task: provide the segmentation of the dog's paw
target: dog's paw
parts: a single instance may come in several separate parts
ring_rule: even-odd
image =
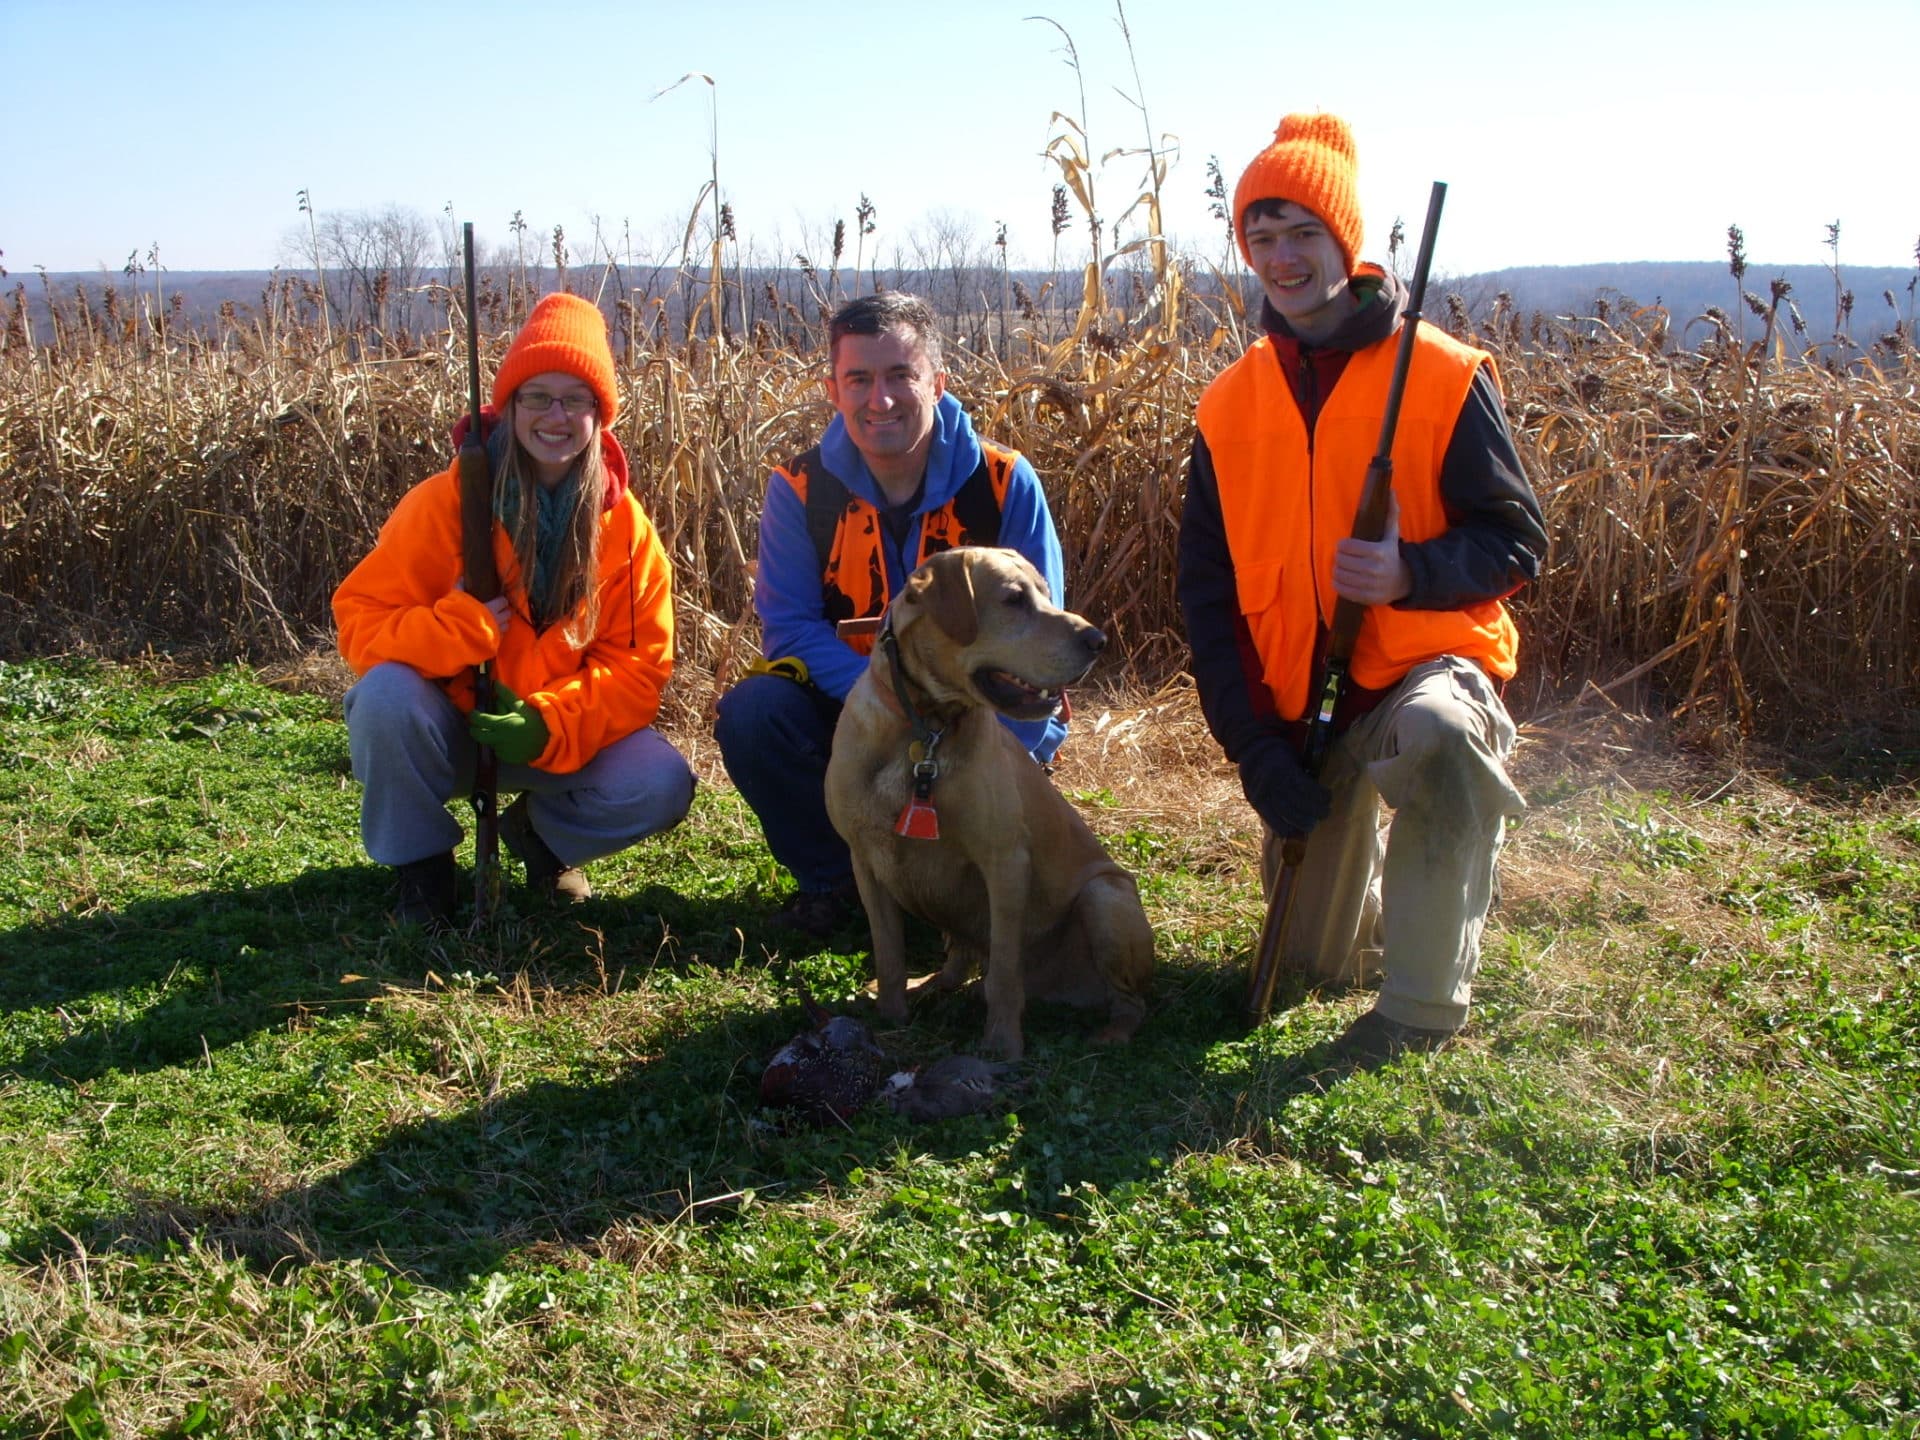
[[[1017,1062],[1023,1058],[1024,1048],[1023,1037],[1018,1024],[996,1023],[990,1022],[983,1036],[982,1048],[998,1055],[1008,1062]]]

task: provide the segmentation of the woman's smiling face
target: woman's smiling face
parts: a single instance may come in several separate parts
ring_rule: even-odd
[[[548,372],[531,377],[515,390],[512,400],[514,436],[533,461],[539,483],[548,489],[558,485],[598,432],[597,400],[592,389],[583,381],[565,372]]]

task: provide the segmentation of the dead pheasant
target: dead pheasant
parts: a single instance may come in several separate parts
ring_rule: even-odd
[[[865,1025],[851,1017],[831,1014],[802,988],[799,995],[811,1026],[788,1041],[769,1060],[760,1079],[761,1104],[790,1111],[814,1123],[845,1122],[872,1098],[891,1064]]]
[[[976,1113],[990,1106],[999,1088],[999,1079],[1009,1067],[965,1055],[946,1056],[916,1071],[902,1071],[888,1078],[885,1101],[895,1112],[915,1121],[934,1121]]]

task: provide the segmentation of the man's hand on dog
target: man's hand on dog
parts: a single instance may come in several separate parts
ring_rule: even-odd
[[[1286,739],[1276,735],[1263,735],[1248,745],[1238,761],[1243,791],[1248,801],[1270,829],[1283,838],[1304,838],[1331,810],[1331,792],[1308,774]]]

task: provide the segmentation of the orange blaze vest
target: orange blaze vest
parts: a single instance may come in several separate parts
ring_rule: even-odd
[[[883,550],[883,524],[878,510],[826,468],[817,445],[780,470],[805,507],[808,526],[821,566],[825,618],[832,623],[851,618],[876,618],[884,614],[890,595]],[[946,503],[923,516],[915,569],[936,553],[961,546],[998,544],[1001,513],[1017,452],[983,442],[981,463]],[[873,636],[850,637],[846,643],[862,655],[872,652]]]
[[[1263,338],[1213,382],[1200,401],[1196,417],[1212,458],[1240,605],[1278,714],[1289,722],[1304,717],[1312,684],[1316,642],[1337,604],[1332,575],[1337,543],[1350,535],[1368,467],[1374,456],[1398,343],[1398,333],[1353,354],[1309,433],[1269,339]],[[1477,369],[1491,357],[1422,322],[1418,331],[1392,451],[1400,537],[1415,544],[1448,529],[1438,481],[1443,457]],[[1367,607],[1349,671],[1356,685],[1388,689],[1417,664],[1449,653],[1471,658],[1501,681],[1515,674],[1518,634],[1505,605],[1492,599],[1458,610],[1411,610],[1388,606]]]

